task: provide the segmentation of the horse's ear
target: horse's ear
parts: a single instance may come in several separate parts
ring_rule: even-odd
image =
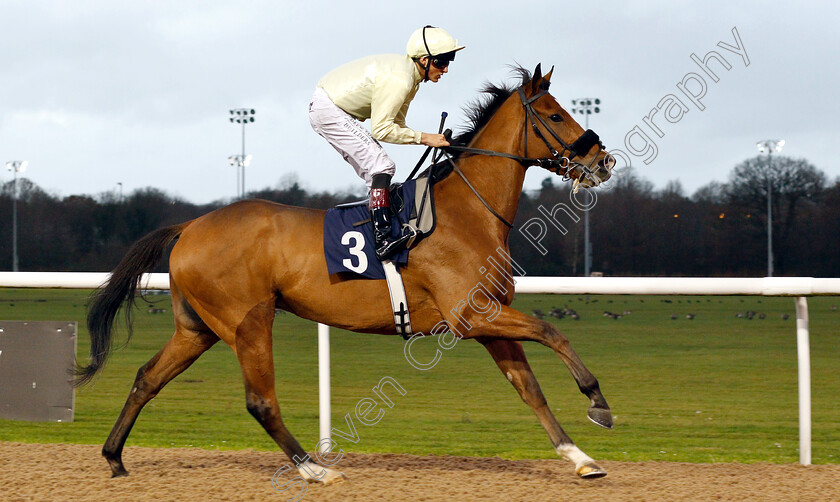
[[[532,93],[537,91],[537,86],[539,82],[542,78],[541,64],[538,63],[533,73],[531,80],[531,89]]]
[[[531,80],[531,91],[535,94],[541,91],[548,91],[550,84],[550,79],[554,69],[554,65],[547,74],[543,76],[541,69],[541,64],[538,64],[534,72],[534,74]]]
[[[552,66],[552,67],[548,73],[547,72],[543,78],[546,82],[549,82],[551,78],[552,74],[554,70],[554,66]]]

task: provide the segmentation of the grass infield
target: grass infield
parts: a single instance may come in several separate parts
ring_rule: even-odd
[[[598,380],[615,416],[614,430],[603,430],[584,417],[588,404],[559,358],[541,344],[524,343],[527,353],[554,415],[579,446],[593,458],[624,461],[737,462],[791,463],[798,461],[798,405],[794,302],[793,298],[519,295],[514,306],[525,313],[567,307],[576,311],[581,319],[545,317],[558,326]],[[345,451],[504,457],[509,459],[557,458],[543,429],[481,345],[467,340],[442,353],[439,363],[426,372],[415,369],[405,360],[403,339],[332,330],[332,427],[349,432],[345,416],[350,415],[358,437],[356,444],[333,434]],[[246,410],[239,366],[230,348],[220,342],[162,391],[141,413],[127,444],[156,447],[278,450],[278,465],[287,460]],[[168,295],[151,295],[140,301],[135,317],[135,334],[128,345],[116,351],[94,386],[77,391],[75,423],[63,424],[0,420],[0,441],[103,444],[124,402],[137,371],[170,338],[173,328]],[[284,313],[275,320],[274,343],[277,392],[285,423],[307,450],[313,450],[318,437],[317,337],[315,324]],[[813,463],[840,463],[840,381],[838,377],[840,297],[809,298],[813,413]],[[88,291],[0,289],[0,320],[58,320],[79,322],[78,355],[86,361],[90,339],[83,324]],[[386,393],[394,403],[375,425],[363,425],[355,416],[356,404],[366,398],[382,402],[372,390],[384,376],[394,378],[407,392],[403,397],[386,385]],[[414,343],[414,358],[419,361],[431,361],[437,343],[432,337]],[[750,311],[757,313],[752,320],[736,315]],[[618,319],[604,316],[605,311],[623,315]]]

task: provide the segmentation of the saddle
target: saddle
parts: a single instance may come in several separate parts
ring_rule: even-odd
[[[373,279],[385,279],[385,272],[381,262],[375,257],[373,232],[368,209],[368,199],[335,206],[327,212],[324,223],[324,248],[329,274],[347,273]],[[414,179],[394,184],[390,188],[390,197],[393,216],[392,225],[393,236],[397,237],[407,232],[415,233],[414,239],[410,239],[405,249],[395,254],[390,260],[398,267],[404,267],[408,262],[409,250],[413,249],[424,239],[434,232],[436,221],[433,185],[447,176],[452,169],[448,162],[433,165]]]

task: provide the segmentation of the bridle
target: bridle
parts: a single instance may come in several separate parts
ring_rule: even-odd
[[[533,103],[548,93],[550,82],[545,81],[540,84],[540,91],[531,97],[526,97],[523,87],[517,88],[526,116],[523,128],[530,124],[535,134],[547,147],[552,156],[539,158],[528,156],[528,135],[526,130],[524,136],[524,155],[520,156],[504,152],[453,145],[442,149],[448,160],[456,172],[491,213],[509,228],[514,226],[488,204],[468,180],[447,152],[456,151],[471,154],[514,159],[524,166],[538,166],[562,176],[564,181],[571,179],[570,173],[578,169],[583,172],[575,181],[576,192],[580,177],[588,178],[596,187],[601,183],[592,168],[604,147],[597,134],[589,128],[572,143],[568,144],[546,123],[545,119],[534,111]],[[584,157],[595,144],[599,150],[588,165],[573,161],[577,157]],[[562,148],[559,152],[545,136],[539,127],[538,122]]]
[[[584,173],[580,176],[585,176],[591,180],[596,187],[601,181],[595,176],[591,168],[597,162],[598,156],[603,149],[603,145],[596,133],[590,129],[581,134],[571,145],[567,144],[546,122],[544,118],[534,111],[532,104],[548,92],[549,82],[542,82],[540,86],[541,91],[530,98],[526,98],[525,93],[522,87],[517,90],[526,113],[526,125],[529,120],[535,134],[545,145],[552,154],[551,158],[534,159],[538,165],[563,177],[564,181],[569,179],[570,167],[580,168]],[[586,165],[574,161],[574,157],[584,157],[594,145],[598,145],[598,150],[590,163]],[[562,151],[558,152],[542,133],[538,125],[537,120],[547,130],[554,140],[562,146]],[[528,135],[524,134],[524,148],[525,158],[527,158],[528,142]]]

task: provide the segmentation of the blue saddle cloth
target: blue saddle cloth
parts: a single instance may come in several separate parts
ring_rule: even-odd
[[[374,236],[367,203],[345,207],[339,207],[328,210],[324,222],[324,250],[329,274],[348,273],[372,279],[385,279],[385,273],[382,264],[375,255],[374,246]],[[401,236],[402,222],[407,222],[411,216],[417,180],[410,180],[391,192],[392,210],[398,214],[392,220],[392,237]],[[409,252],[406,248],[390,258],[398,268],[407,265]]]

